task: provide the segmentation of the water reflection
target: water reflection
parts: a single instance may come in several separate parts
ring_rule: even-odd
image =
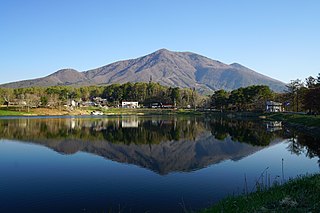
[[[268,133],[269,132],[281,131],[282,129],[282,121],[267,121],[269,122],[265,122]]]
[[[120,205],[122,212],[185,212],[180,203],[185,203],[187,210],[197,210],[204,208],[230,194],[240,194],[244,182],[243,178],[246,174],[249,189],[254,188],[256,181],[264,168],[270,168],[268,172],[274,180],[281,174],[281,159],[284,159],[284,176],[287,178],[306,173],[319,172],[317,161],[320,153],[318,138],[305,133],[296,132],[281,125],[258,121],[251,121],[203,117],[151,117],[126,116],[122,117],[104,117],[99,118],[83,117],[65,118],[67,117],[22,118],[0,119],[0,170],[4,175],[0,175],[0,212],[119,212]]]
[[[91,153],[116,161],[132,164],[147,168],[160,174],[167,174],[171,172],[191,171],[203,168],[216,163],[229,159],[237,161],[269,145],[288,139],[288,150],[297,155],[304,154],[310,158],[319,157],[319,139],[308,135],[295,132],[282,126],[281,122],[264,122],[237,120],[229,120],[218,118],[212,118],[194,117],[190,118],[172,117],[148,117],[129,116],[125,117],[103,118],[40,118],[0,119],[0,138],[30,142],[43,145],[63,154],[72,154],[79,151]]]
[[[241,142],[250,144],[256,146],[266,146],[270,144],[270,143],[278,138],[283,138],[281,132],[272,132],[268,131],[268,123],[262,123],[258,121],[238,120],[233,120],[221,119],[219,120],[215,119],[211,119],[210,124],[211,132],[217,139],[222,140],[229,136],[230,136],[233,141]]]
[[[320,157],[320,138],[317,136],[312,135],[305,132],[300,132],[293,130],[286,129],[286,135],[289,139],[288,141],[288,145],[287,149],[293,154],[298,155],[304,155],[309,158]],[[320,158],[318,161],[320,168]]]

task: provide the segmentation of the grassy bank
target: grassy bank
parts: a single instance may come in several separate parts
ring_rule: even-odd
[[[230,197],[226,198],[219,202],[215,205],[202,211],[202,213],[219,212],[319,212],[320,206],[320,175],[318,174],[316,175],[308,176],[295,179],[288,182],[283,185],[274,186],[269,189],[265,191],[259,191],[248,195],[244,195],[236,197]]]
[[[42,108],[34,108],[27,110],[23,108],[17,108],[11,107],[7,108],[3,106],[0,110],[0,116],[35,116],[40,115],[38,116],[46,115],[44,116],[65,115],[90,115],[91,112],[96,111],[100,111],[107,115],[200,115],[204,113],[192,110],[178,109],[177,110],[173,109],[156,109],[142,108],[136,109],[114,108],[109,108],[87,107],[79,108],[72,110],[65,108],[58,109]]]
[[[287,123],[294,124],[298,124],[310,127],[320,127],[320,118],[319,114],[318,116],[302,114],[298,114],[282,113],[277,113],[273,114],[267,115],[267,118],[275,120],[279,120],[283,121]]]
[[[29,109],[22,108],[18,108],[12,107],[6,108],[2,107],[1,109],[0,107],[0,116],[42,116],[61,115],[74,115],[89,114],[89,112],[81,110],[79,110],[69,111],[64,109],[60,110],[59,109],[41,108],[32,108],[28,110]]]
[[[21,112],[17,111],[9,110],[0,109],[0,116],[22,116],[29,115],[29,113],[25,112]]]

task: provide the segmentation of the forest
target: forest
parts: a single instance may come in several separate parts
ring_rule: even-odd
[[[158,83],[149,82],[151,83],[131,83],[129,82],[124,84],[113,84],[106,86],[89,86],[79,87],[61,86],[41,87],[19,88],[0,88],[0,103],[7,106],[12,105],[31,107],[59,107],[67,104],[69,100],[76,100],[80,102],[84,102],[92,100],[94,98],[99,97],[106,100],[108,106],[118,106],[121,101],[137,101],[142,105],[154,102],[160,102],[164,104],[169,104],[179,106],[179,107],[194,106],[201,100],[201,96],[193,89],[163,86]]]

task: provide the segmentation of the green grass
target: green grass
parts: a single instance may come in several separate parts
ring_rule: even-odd
[[[311,127],[320,127],[320,115],[316,116],[312,115],[294,114],[284,113],[277,113],[269,115],[268,114],[268,118],[270,118],[274,120],[281,120],[286,122],[295,124],[299,124]]]
[[[0,116],[20,116],[28,114],[29,113],[16,111],[8,110],[0,109]]]
[[[291,212],[319,212],[320,206],[320,176],[318,173],[317,175],[307,176],[291,180],[283,185],[274,186],[269,189],[265,191],[259,191],[248,195],[244,195],[236,197],[228,197],[219,202],[213,206],[209,208],[205,209],[201,211],[202,213],[221,212]]]

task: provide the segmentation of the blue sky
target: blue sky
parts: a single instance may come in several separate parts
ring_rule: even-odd
[[[175,51],[191,51],[228,64],[236,62],[269,76],[285,82],[298,78],[303,79],[311,75],[316,77],[320,71],[320,1],[270,0],[223,0],[219,1],[211,0],[116,0],[27,0],[0,0],[0,83],[46,76],[62,68],[73,68],[79,71],[83,71],[105,65],[115,61],[139,57],[163,48]]]

